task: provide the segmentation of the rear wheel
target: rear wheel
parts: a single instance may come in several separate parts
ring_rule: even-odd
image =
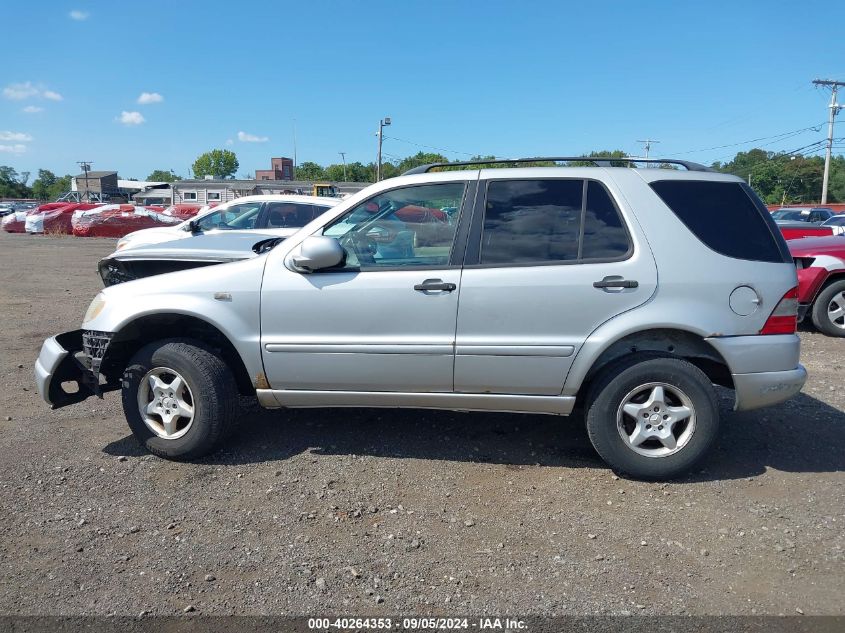
[[[814,325],[821,332],[829,336],[840,337],[845,337],[845,279],[830,284],[821,291],[813,304],[811,316]]]
[[[132,432],[141,444],[154,454],[171,459],[195,459],[213,452],[229,434],[235,422],[239,400],[234,378],[226,363],[217,355],[191,341],[166,340],[149,344],[137,352],[125,370],[122,383],[122,401],[125,415]]]
[[[586,421],[589,437],[599,455],[613,468],[637,478],[659,480],[677,477],[692,468],[708,451],[716,439],[719,419],[717,398],[711,382],[702,371],[687,361],[673,358],[658,358],[640,359],[633,357],[608,368],[597,377],[589,391],[586,406]]]

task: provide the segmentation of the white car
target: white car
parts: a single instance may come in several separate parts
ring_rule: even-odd
[[[151,228],[129,233],[117,242],[118,251],[145,245],[167,242],[196,235],[228,230],[255,230],[281,237],[288,237],[341,201],[335,198],[285,194],[287,195],[257,195],[241,197],[209,209],[201,210],[195,217],[173,226]]]

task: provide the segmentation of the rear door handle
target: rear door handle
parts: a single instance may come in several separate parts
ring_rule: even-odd
[[[432,291],[440,291],[451,292],[457,289],[456,284],[449,282],[444,282],[440,279],[425,279],[422,283],[414,285],[414,290],[423,292]]]
[[[600,281],[593,282],[593,287],[602,289],[611,288],[638,288],[638,281],[634,280],[626,280],[619,276],[606,276]]]

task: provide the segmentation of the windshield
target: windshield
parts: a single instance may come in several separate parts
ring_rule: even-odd
[[[841,215],[836,215],[830,218],[823,223],[823,226],[845,226],[845,214]]]
[[[773,219],[777,220],[800,221],[806,221],[810,213],[793,210],[779,210],[772,213]]]

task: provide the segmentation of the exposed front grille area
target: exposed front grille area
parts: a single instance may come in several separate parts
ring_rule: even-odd
[[[95,376],[99,374],[100,366],[110,341],[114,335],[114,333],[98,331],[91,331],[85,330],[82,335],[83,347],[83,352],[90,358],[91,364],[90,368]]]

